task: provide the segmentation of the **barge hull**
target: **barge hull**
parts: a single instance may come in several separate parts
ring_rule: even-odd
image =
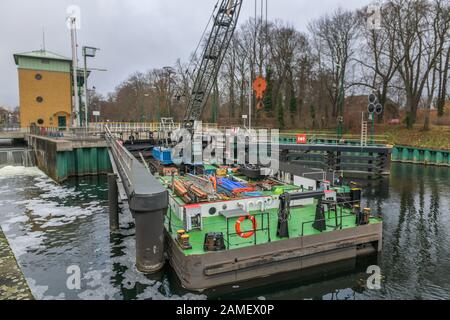
[[[382,248],[382,222],[354,228],[327,232],[320,234],[290,239],[244,248],[198,255],[185,255],[176,241],[167,233],[170,264],[175,271],[183,287],[191,291],[202,291],[213,288],[228,285],[233,285],[253,280],[290,272],[301,272],[307,269],[354,258],[376,252],[380,252]]]

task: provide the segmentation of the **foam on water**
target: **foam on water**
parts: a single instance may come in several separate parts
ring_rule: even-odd
[[[74,188],[58,185],[37,168],[15,167],[5,167],[0,169],[0,180],[7,185],[1,185],[0,192],[2,197],[0,201],[1,225],[2,229],[7,236],[12,250],[18,260],[27,253],[39,251],[45,252],[46,248],[44,244],[46,239],[53,240],[48,230],[74,223],[79,219],[85,218],[103,210],[103,208],[98,201],[92,201],[80,206],[66,206],[62,204],[66,199],[74,198],[80,194]],[[8,185],[17,182],[19,177],[29,177],[32,183],[22,188],[12,188]],[[33,286],[33,281],[30,286],[35,294],[41,299],[42,288]],[[18,194],[23,194],[22,201],[13,201],[7,200]],[[21,210],[11,210],[15,208]]]
[[[92,191],[106,191],[94,185],[89,189],[89,184],[84,183],[80,190],[80,184],[75,187],[67,185],[58,185],[37,168],[13,167],[5,167],[0,170],[0,197],[0,224],[8,238],[12,249],[19,262],[29,266],[34,272],[36,268],[43,268],[40,272],[47,278],[49,272],[45,263],[47,255],[59,257],[53,262],[62,265],[54,272],[65,272],[64,266],[73,260],[77,263],[83,240],[79,234],[81,226],[88,232],[97,233],[108,240],[96,248],[87,249],[88,254],[84,258],[88,266],[82,270],[82,290],[72,292],[64,287],[54,288],[54,283],[41,280],[39,273],[31,276],[24,270],[30,288],[37,299],[50,300],[70,299],[96,300],[123,299],[123,290],[136,291],[135,299],[206,299],[206,296],[190,294],[183,296],[168,294],[167,284],[152,279],[136,270],[135,259],[134,220],[125,205],[120,220],[121,226],[120,241],[110,244],[105,205]],[[65,284],[66,274],[58,276],[58,280]],[[94,220],[87,220],[87,218],[99,214]],[[39,267],[29,260],[38,261]],[[78,245],[71,246],[71,242]],[[120,281],[116,282],[119,275]]]
[[[0,168],[0,179],[8,178],[18,176],[39,176],[46,177],[46,175],[40,170],[36,167],[9,166],[5,166],[7,167]]]

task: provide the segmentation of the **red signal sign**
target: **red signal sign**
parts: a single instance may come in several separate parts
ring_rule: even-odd
[[[297,144],[307,144],[307,135],[305,134],[301,134],[297,135]]]

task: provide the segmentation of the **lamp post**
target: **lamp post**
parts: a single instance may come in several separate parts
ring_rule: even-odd
[[[152,88],[152,92],[154,92],[154,97],[156,97],[157,108],[156,109],[156,121],[159,123],[161,119],[161,108],[160,104],[161,100],[160,91],[157,85],[153,84]]]
[[[141,101],[141,122],[144,123],[145,121],[145,114],[144,101]],[[150,97],[150,94],[149,93],[145,93],[143,94],[144,98],[146,98]]]
[[[85,104],[85,127],[88,128],[88,111],[89,107],[88,92],[87,87],[88,89],[87,80],[87,57],[92,57],[92,58],[96,56],[96,52],[101,49],[91,47],[83,46],[82,51],[82,52],[84,59],[84,84]]]

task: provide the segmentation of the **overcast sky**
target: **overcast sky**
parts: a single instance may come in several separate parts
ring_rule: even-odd
[[[95,86],[100,93],[105,94],[111,91],[132,72],[173,65],[177,59],[187,60],[197,44],[215,5],[216,0],[0,0],[0,106],[5,105],[13,108],[18,105],[18,92],[17,73],[12,54],[42,49],[42,30],[45,30],[46,49],[70,57],[70,34],[65,24],[66,10],[70,5],[78,5],[81,9],[81,29],[78,34],[79,45],[95,46],[102,49],[97,58],[89,63],[92,67],[108,69],[105,73],[95,72],[90,79],[90,86]],[[269,19],[281,19],[291,23],[299,29],[304,31],[308,22],[338,7],[353,9],[364,6],[370,0],[269,0]],[[254,16],[254,0],[248,0],[244,2],[240,22]]]

